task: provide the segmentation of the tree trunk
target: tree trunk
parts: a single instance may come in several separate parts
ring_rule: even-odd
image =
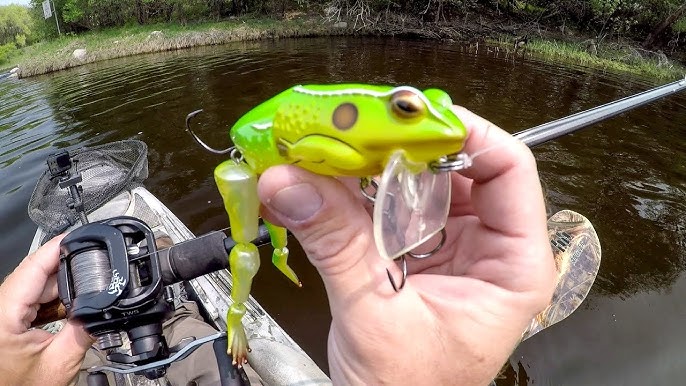
[[[136,0],[135,5],[135,10],[136,16],[138,23],[142,25],[147,23],[147,12],[146,5],[142,3],[144,2],[141,0]]]
[[[642,44],[645,49],[651,49],[662,32],[676,22],[686,11],[686,2],[684,2],[675,12],[670,15],[656,28],[651,32]]]
[[[443,0],[439,0],[438,2],[437,11],[435,17],[435,21],[433,22],[437,23],[440,21],[440,17],[443,10]]]

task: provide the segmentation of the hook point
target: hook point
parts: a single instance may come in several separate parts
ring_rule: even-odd
[[[400,286],[397,286],[393,277],[389,269],[388,268],[386,269],[388,277],[388,278],[393,289],[396,293],[400,292],[403,288],[406,282],[407,276],[407,264],[405,255],[401,255],[402,265],[402,280],[400,284]]]

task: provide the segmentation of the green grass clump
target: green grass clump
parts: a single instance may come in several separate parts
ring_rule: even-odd
[[[611,45],[607,47],[594,48],[590,42],[574,43],[556,41],[532,40],[526,46],[527,51],[539,56],[606,71],[630,73],[646,77],[660,79],[672,79],[676,77],[683,77],[686,72],[686,68],[680,64],[672,62],[662,55],[639,50],[627,46]]]

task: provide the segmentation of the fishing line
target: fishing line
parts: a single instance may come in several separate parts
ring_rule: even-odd
[[[498,143],[496,143],[484,149],[478,150],[471,155],[465,154],[466,158],[465,163],[466,164],[465,169],[472,167],[474,162],[476,158],[488,153],[492,151],[500,148],[505,147],[510,144],[514,144],[515,142],[512,142],[507,139],[503,139]],[[482,140],[485,140],[489,133],[490,133],[490,129],[492,125],[489,125],[485,134]],[[518,140],[517,142],[524,142]]]
[[[75,295],[77,296],[90,293],[98,293],[106,289],[110,283],[112,274],[109,257],[103,250],[96,249],[77,254],[71,261]]]

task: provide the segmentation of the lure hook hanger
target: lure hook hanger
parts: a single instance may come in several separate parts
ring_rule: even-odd
[[[464,153],[454,153],[440,159],[429,164],[429,168],[435,173],[442,172],[459,171],[471,167],[473,163],[473,158],[468,155]]]
[[[360,178],[360,186],[361,194],[368,200],[373,204],[375,203],[375,197],[378,190],[379,186],[378,182],[372,178],[369,177],[365,178]],[[368,193],[366,189],[370,187],[373,189],[373,193]]]
[[[205,149],[212,153],[217,154],[221,154],[219,155],[226,154],[232,152],[237,149],[233,146],[223,150],[217,150],[204,143],[195,133],[191,128],[190,121],[197,115],[204,111],[201,109],[192,112],[188,114],[185,120],[186,129],[187,129],[195,141]]]

